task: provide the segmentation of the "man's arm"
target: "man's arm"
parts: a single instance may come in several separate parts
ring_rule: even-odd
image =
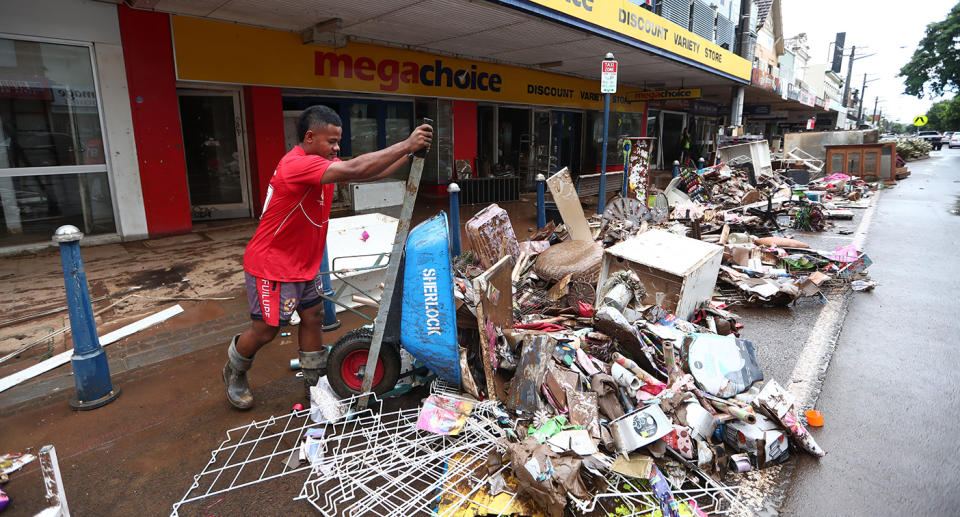
[[[377,175],[359,182],[372,182],[392,176],[394,174],[411,162],[407,155],[404,155],[403,157],[393,163]]]
[[[321,183],[325,184],[345,182],[359,182],[372,181],[396,172],[406,160],[406,155],[428,147],[432,141],[432,128],[428,125],[421,125],[413,131],[407,139],[382,150],[365,154],[349,160],[331,163],[323,174]]]

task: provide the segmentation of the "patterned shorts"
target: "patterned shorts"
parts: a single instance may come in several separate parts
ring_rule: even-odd
[[[259,278],[245,272],[245,282],[251,319],[263,321],[273,327],[288,325],[293,312],[298,309],[306,309],[317,305],[323,301],[320,297],[316,279],[302,282],[280,282]]]

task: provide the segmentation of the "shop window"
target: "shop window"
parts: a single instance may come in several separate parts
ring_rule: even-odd
[[[48,240],[59,225],[72,224],[88,234],[116,232],[105,157],[97,91],[95,85],[89,46],[60,44],[0,38],[0,205],[0,232],[1,246]]]
[[[619,149],[618,141],[620,137],[639,137],[642,133],[642,127],[646,123],[642,113],[629,113],[611,112],[609,116],[608,128],[607,165],[608,170],[622,170],[624,159]],[[590,143],[587,153],[586,166],[592,170],[585,172],[599,172],[602,165],[603,121],[603,112],[589,112],[590,136]],[[648,136],[653,135],[649,131]]]
[[[97,173],[0,177],[0,203],[2,207],[3,224],[0,228],[0,246],[11,246],[25,243],[24,237],[32,241],[49,240],[58,226],[70,224],[82,229],[86,234],[109,233],[115,232],[111,194],[106,171]]]
[[[405,103],[390,103],[385,106],[385,130],[386,140],[385,145],[389,146],[407,139],[412,129],[412,105]]]
[[[355,102],[350,105],[350,130],[351,156],[357,156],[378,150],[378,127],[377,104],[364,102]]]
[[[447,184],[453,172],[452,105],[452,101],[435,99],[418,99],[415,104],[415,115],[418,120],[425,117],[434,120],[434,137],[432,147],[424,166],[421,183],[426,184]]]

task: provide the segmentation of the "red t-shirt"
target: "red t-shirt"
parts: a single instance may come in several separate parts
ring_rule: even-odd
[[[317,155],[307,155],[300,146],[296,146],[280,160],[270,181],[259,225],[244,254],[244,269],[253,276],[275,281],[290,282],[308,281],[314,279],[319,270],[323,254],[335,184],[321,184],[321,179],[331,161]]]

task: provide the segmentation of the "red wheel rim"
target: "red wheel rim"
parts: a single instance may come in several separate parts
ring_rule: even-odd
[[[355,350],[347,354],[341,365],[341,377],[346,385],[353,390],[359,392],[362,387],[362,378],[359,374],[360,368],[366,365],[368,350]],[[383,361],[378,358],[373,381],[373,389],[380,383],[383,377]]]

